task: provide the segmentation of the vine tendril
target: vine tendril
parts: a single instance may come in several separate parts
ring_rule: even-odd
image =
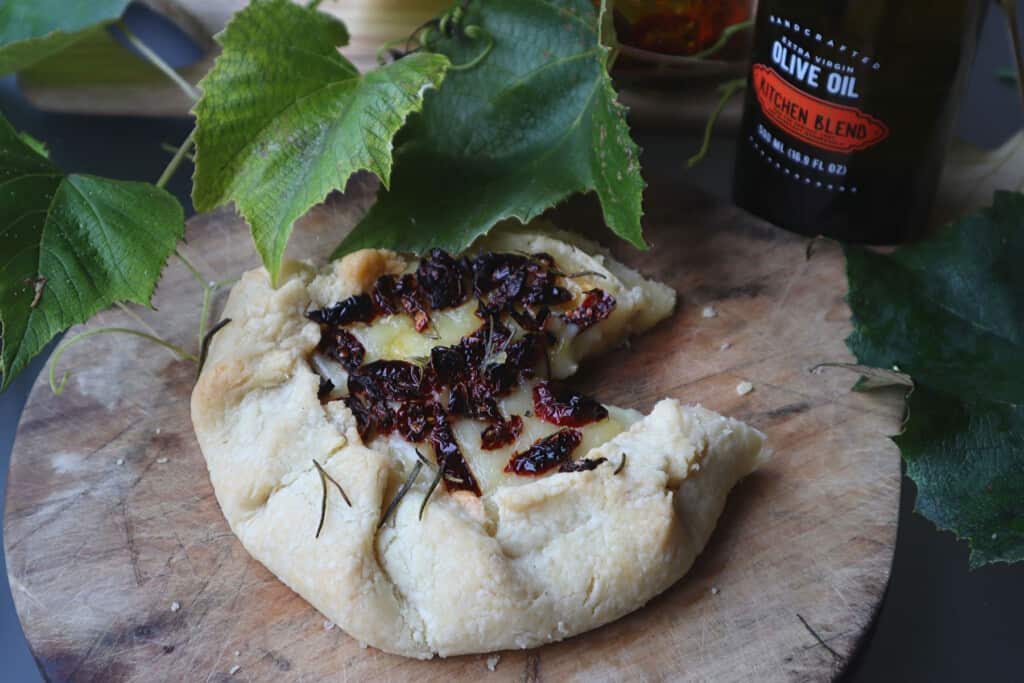
[[[115,333],[133,335],[147,340],[169,349],[182,359],[198,362],[198,358],[193,354],[157,336],[131,328],[113,327],[106,327],[85,331],[62,343],[54,352],[50,359],[48,376],[50,387],[54,394],[59,395],[63,392],[69,377],[69,371],[63,374],[59,383],[55,380],[56,367],[64,352],[73,345],[80,341],[96,335]]]
[[[439,16],[420,25],[409,36],[384,43],[377,51],[377,60],[379,64],[384,64],[389,53],[394,60],[420,50],[431,51],[433,43],[437,40],[438,36],[451,38],[464,37],[472,41],[485,40],[486,44],[478,55],[468,62],[448,67],[452,71],[464,71],[476,67],[490,54],[495,44],[493,36],[481,26],[475,24],[463,25],[467,14],[468,0],[463,1]],[[399,46],[404,46],[404,50],[399,50]]]
[[[706,157],[710,147],[713,130],[718,119],[729,100],[738,92],[744,90],[747,84],[745,77],[725,82],[716,89],[721,95],[719,101],[707,120],[703,135],[702,144],[698,152],[687,160],[687,168],[692,168],[702,162]]]

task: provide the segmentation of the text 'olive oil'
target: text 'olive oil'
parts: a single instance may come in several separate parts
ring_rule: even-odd
[[[974,52],[981,0],[761,0],[756,23],[753,55],[735,171],[734,195],[738,205],[780,226],[807,235],[822,234],[843,240],[885,244],[911,240],[926,226],[961,93]]]

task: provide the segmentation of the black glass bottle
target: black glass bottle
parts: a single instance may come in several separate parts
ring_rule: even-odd
[[[735,167],[734,196],[738,205],[780,226],[807,235],[821,234],[854,242],[890,244],[913,240],[927,224],[957,110],[975,47],[982,0],[761,0],[756,21],[753,56]]]

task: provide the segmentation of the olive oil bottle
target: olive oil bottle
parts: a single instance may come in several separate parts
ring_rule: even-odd
[[[974,52],[983,0],[761,0],[756,21],[753,55],[735,168],[734,195],[738,205],[780,226],[807,235],[821,234],[853,242],[892,244],[914,239],[926,227],[957,109]]]

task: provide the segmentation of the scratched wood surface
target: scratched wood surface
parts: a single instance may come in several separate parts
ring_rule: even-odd
[[[196,367],[134,337],[96,336],[69,351],[60,367],[71,374],[64,395],[54,396],[41,378],[26,405],[12,457],[4,520],[8,573],[17,610],[41,670],[53,681],[528,681],[826,681],[842,668],[870,621],[888,580],[896,529],[899,476],[898,453],[885,436],[898,428],[898,396],[851,394],[852,377],[842,372],[811,373],[817,362],[851,360],[842,340],[850,329],[841,252],[824,243],[807,259],[806,241],[687,190],[653,187],[648,192],[646,225],[651,251],[618,250],[620,258],[675,287],[680,295],[678,312],[650,333],[583,370],[578,383],[605,400],[647,409],[661,396],[675,396],[747,420],[766,432],[775,455],[769,464],[736,487],[709,546],[683,581],[625,619],[561,643],[526,652],[503,652],[494,672],[488,671],[484,655],[415,662],[359,646],[249,557],[229,531],[215,500],[189,421],[188,400]],[[191,219],[186,250],[210,278],[224,278],[256,264],[244,227],[231,213],[220,212]],[[172,261],[146,318],[160,333],[182,345],[194,345],[201,291],[182,266]],[[347,195],[314,210],[298,227],[292,254],[324,256],[373,198],[373,184],[355,180]],[[595,224],[592,208],[560,215],[578,227]],[[123,312],[101,314],[90,326],[131,324]],[[755,391],[742,397],[735,390],[739,381],[751,381]]]

